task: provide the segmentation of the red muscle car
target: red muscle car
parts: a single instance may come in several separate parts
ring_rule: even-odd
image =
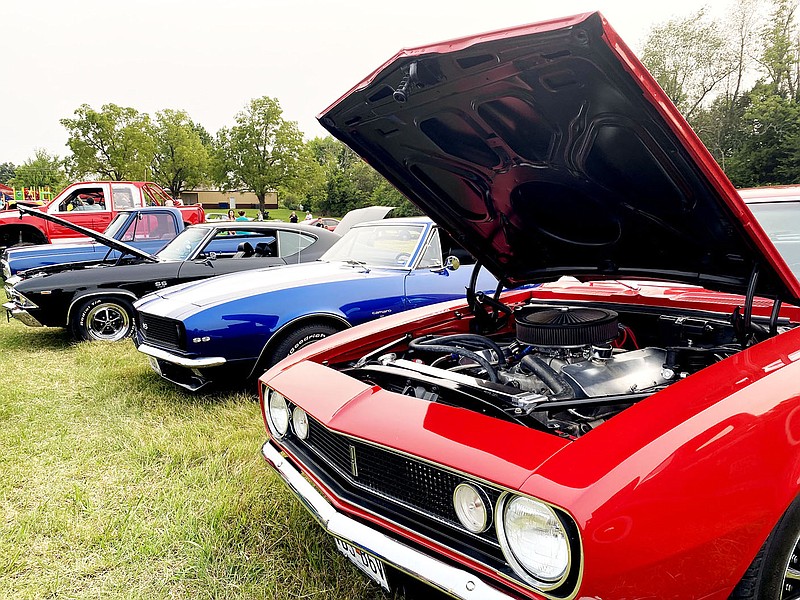
[[[508,288],[537,282],[544,285],[489,295],[467,289],[467,300],[415,310],[341,332],[287,357],[261,377],[260,392],[268,438],[261,453],[352,561],[385,589],[404,587],[410,577],[461,599],[646,599],[800,598],[800,284],[780,252],[796,252],[797,232],[766,214],[763,229],[754,216],[758,199],[748,192],[752,212],[658,85],[600,14],[591,13],[400,52],[320,115],[321,124],[365,159],[452,235]]]

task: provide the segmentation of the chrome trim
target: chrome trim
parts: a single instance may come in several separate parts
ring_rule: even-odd
[[[361,443],[401,455],[458,475],[468,482],[481,484],[504,492],[527,497],[542,503],[553,509],[562,513],[574,523],[577,533],[577,548],[581,554],[581,559],[577,567],[579,569],[574,589],[567,597],[557,597],[561,600],[573,600],[577,595],[583,579],[584,559],[584,550],[582,540],[576,519],[564,508],[551,503],[541,498],[522,493],[518,490],[496,483],[475,475],[449,467],[445,465],[417,455],[351,435],[343,432],[334,430],[326,426],[306,411],[310,419],[316,420],[321,426],[345,438],[356,440]],[[532,585],[517,575],[512,577],[505,573],[492,569],[499,578],[521,586],[550,599],[555,599],[556,597],[541,589]],[[367,489],[351,479],[325,456],[314,451],[316,455],[337,472],[345,476],[351,484],[363,490]],[[416,512],[422,512],[416,508],[398,500],[370,489],[371,493],[390,500],[406,508]],[[502,551],[499,540],[489,540],[464,528],[463,532],[492,544]],[[363,510],[402,528],[408,528],[393,521],[385,516],[359,506]],[[433,515],[426,515],[447,526],[451,525]],[[426,539],[436,544],[441,544],[441,542],[422,535]],[[450,550],[461,556],[465,555],[450,546]],[[265,383],[262,387],[266,390],[273,389]],[[285,396],[292,405],[298,406],[294,401]],[[308,449],[313,450],[309,444]],[[570,554],[571,563],[573,558]],[[414,533],[421,535],[418,531]],[[302,441],[307,444],[307,440]]]
[[[441,591],[461,600],[514,600],[510,596],[489,585],[468,571],[448,565],[435,558],[390,538],[376,529],[353,519],[336,510],[314,486],[267,441],[262,447],[262,455],[300,501],[329,534],[352,543],[389,565]]]
[[[504,557],[516,574],[528,584],[544,592],[552,590],[563,584],[569,576],[572,565],[573,550],[566,531],[558,516],[549,505],[539,500],[526,495],[506,491],[499,499],[495,511],[495,524],[498,538]],[[516,557],[507,540],[504,517],[506,502],[516,497],[525,498],[537,502],[549,510],[559,523],[567,545],[567,565],[563,574],[557,581],[547,581],[537,578],[524,567]]]
[[[193,359],[175,355],[161,349],[145,344],[140,344],[137,349],[141,352],[151,357],[183,367],[190,368],[201,368],[214,367],[223,365],[228,361],[223,357],[210,357]]]
[[[26,310],[17,307],[17,305],[13,302],[7,302],[1,306],[6,309],[8,314],[12,317],[18,320],[24,324],[31,327],[42,327],[42,324]]]

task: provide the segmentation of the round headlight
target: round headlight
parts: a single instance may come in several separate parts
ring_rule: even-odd
[[[490,512],[490,504],[488,498],[476,487],[470,484],[462,483],[457,486],[453,495],[453,500],[455,511],[461,524],[468,530],[473,533],[480,533],[486,530],[490,524],[489,518]]]
[[[566,574],[570,560],[570,549],[566,531],[553,510],[547,505],[531,498],[514,496],[502,503],[502,515],[497,519],[502,528],[498,536],[505,556],[517,573],[525,578],[526,573],[537,580],[529,583],[557,584]]]
[[[307,439],[309,432],[309,423],[307,413],[302,409],[296,406],[292,412],[292,422],[294,431],[298,438],[302,440]]]
[[[288,406],[285,397],[274,390],[270,392],[268,406],[268,414],[275,433],[278,437],[284,436],[288,429],[290,416]]]

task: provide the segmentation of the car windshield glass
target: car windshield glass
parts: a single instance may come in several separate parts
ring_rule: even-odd
[[[183,231],[161,250],[157,253],[158,259],[169,261],[180,261],[185,260],[193,254],[207,234],[207,229],[203,227],[190,227]]]
[[[123,213],[118,213],[107,227],[104,232],[106,236],[117,239],[117,235],[129,217],[131,213],[121,212]]]
[[[774,202],[776,203],[753,204],[748,205],[761,226],[765,231],[774,245],[796,277],[800,278],[800,209],[800,202]]]
[[[350,230],[332,247],[322,256],[322,260],[331,261],[353,261],[374,266],[408,267],[422,236],[425,226],[408,224],[377,224],[363,227],[355,227]]]

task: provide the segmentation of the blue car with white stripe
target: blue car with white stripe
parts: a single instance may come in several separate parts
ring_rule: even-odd
[[[278,360],[313,342],[350,327],[391,314],[444,301],[462,298],[471,278],[473,259],[443,230],[426,217],[376,221],[355,226],[316,262],[220,276],[206,281],[178,285],[148,294],[135,303],[137,325],[134,340],[139,350],[148,356],[154,370],[165,379],[193,391],[212,384],[253,381]],[[487,272],[481,271],[476,289],[495,291],[498,281]]]

